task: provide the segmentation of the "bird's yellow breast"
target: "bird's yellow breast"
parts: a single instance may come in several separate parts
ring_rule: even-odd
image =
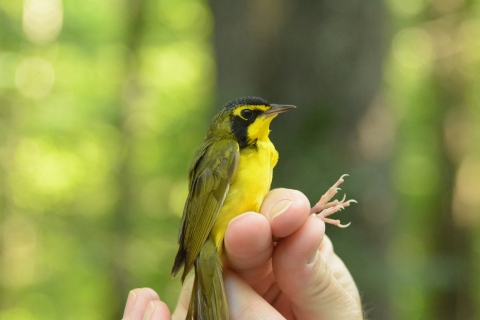
[[[256,147],[248,147],[241,150],[238,170],[229,190],[222,207],[211,232],[212,237],[219,253],[222,251],[223,241],[227,225],[232,219],[241,214],[248,211],[259,212],[260,207],[265,196],[270,189],[273,169],[278,160],[278,153],[272,143],[268,138],[257,141]]]

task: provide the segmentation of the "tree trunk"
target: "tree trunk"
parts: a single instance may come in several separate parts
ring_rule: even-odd
[[[382,1],[304,1],[271,0],[267,1],[239,1],[233,2],[211,1],[216,24],[214,38],[218,74],[217,87],[218,106],[239,96],[258,95],[274,103],[296,104],[299,109],[277,118],[272,125],[272,140],[280,154],[280,160],[274,175],[273,186],[298,189],[305,193],[313,204],[344,173],[350,174],[342,188],[349,196],[359,200],[359,205],[342,212],[338,217],[344,222],[352,221],[352,226],[346,230],[335,230],[329,226],[327,232],[334,240],[336,250],[346,262],[358,284],[368,308],[373,305],[372,319],[388,319],[390,313],[383,285],[388,274],[385,265],[385,246],[388,241],[388,233],[382,229],[393,215],[386,199],[394,198],[386,177],[388,168],[385,156],[373,159],[360,148],[359,127],[363,120],[364,131],[372,130],[375,123],[368,123],[378,113],[385,114],[386,107],[378,96],[381,85],[384,45],[386,39]]]

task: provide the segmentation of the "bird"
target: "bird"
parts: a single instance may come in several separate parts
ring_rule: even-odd
[[[172,270],[172,276],[175,277],[183,267],[182,284],[193,267],[196,271],[189,308],[186,319],[224,320],[229,319],[228,308],[223,281],[221,260],[223,249],[223,241],[228,223],[237,216],[248,211],[258,212],[265,196],[269,192],[274,168],[278,161],[278,153],[269,137],[271,121],[279,114],[297,108],[293,105],[272,104],[260,97],[246,96],[229,102],[222,107],[212,120],[203,143],[195,155],[188,174],[188,194],[185,204],[178,237],[179,246]]]
[[[297,108],[293,105],[273,104],[260,97],[248,96],[227,102],[213,118],[202,145],[196,152],[188,173],[188,195],[185,203],[178,236],[178,249],[172,270],[172,277],[176,277],[183,268],[182,284],[193,267],[195,272],[192,292],[186,320],[229,320],[229,313],[222,275],[222,264],[223,242],[228,224],[235,217],[245,212],[258,212],[264,198],[270,189],[274,169],[280,156],[269,138],[270,124],[277,115]],[[310,213],[315,214],[326,223],[332,224],[342,228],[350,226],[326,217],[336,212],[342,210],[356,200],[336,200],[329,202],[339,190],[338,186],[344,182],[345,174],[329,189],[311,209]]]

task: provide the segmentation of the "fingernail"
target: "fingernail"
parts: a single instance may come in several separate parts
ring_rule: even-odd
[[[154,301],[150,301],[144,315],[143,320],[151,320],[154,312],[155,306]]]
[[[287,211],[290,206],[293,202],[292,200],[288,199],[281,199],[274,203],[271,207],[268,216],[269,214],[270,219],[272,220]]]
[[[229,225],[231,224],[238,219],[240,219],[247,215],[253,214],[254,215],[258,214],[259,213],[251,212],[246,212],[244,213],[239,215],[230,220],[228,224]]]
[[[126,308],[125,306],[124,316],[129,314],[132,311],[137,299],[137,295],[132,291],[130,291],[127,299]]]
[[[149,288],[142,288],[145,290],[149,293],[150,297],[154,300],[158,299],[158,295],[157,294],[153,289]]]

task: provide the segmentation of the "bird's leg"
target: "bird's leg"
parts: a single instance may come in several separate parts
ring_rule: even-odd
[[[345,207],[349,206],[351,202],[358,203],[354,199],[345,201],[346,194],[341,201],[337,200],[330,202],[327,201],[331,200],[336,194],[341,189],[337,187],[344,182],[344,177],[348,176],[347,174],[343,174],[339,179],[320,199],[311,209],[311,214],[317,214],[321,220],[327,223],[335,225],[339,227],[344,228],[348,227],[351,224],[342,225],[339,220],[335,220],[326,217],[344,209]]]

